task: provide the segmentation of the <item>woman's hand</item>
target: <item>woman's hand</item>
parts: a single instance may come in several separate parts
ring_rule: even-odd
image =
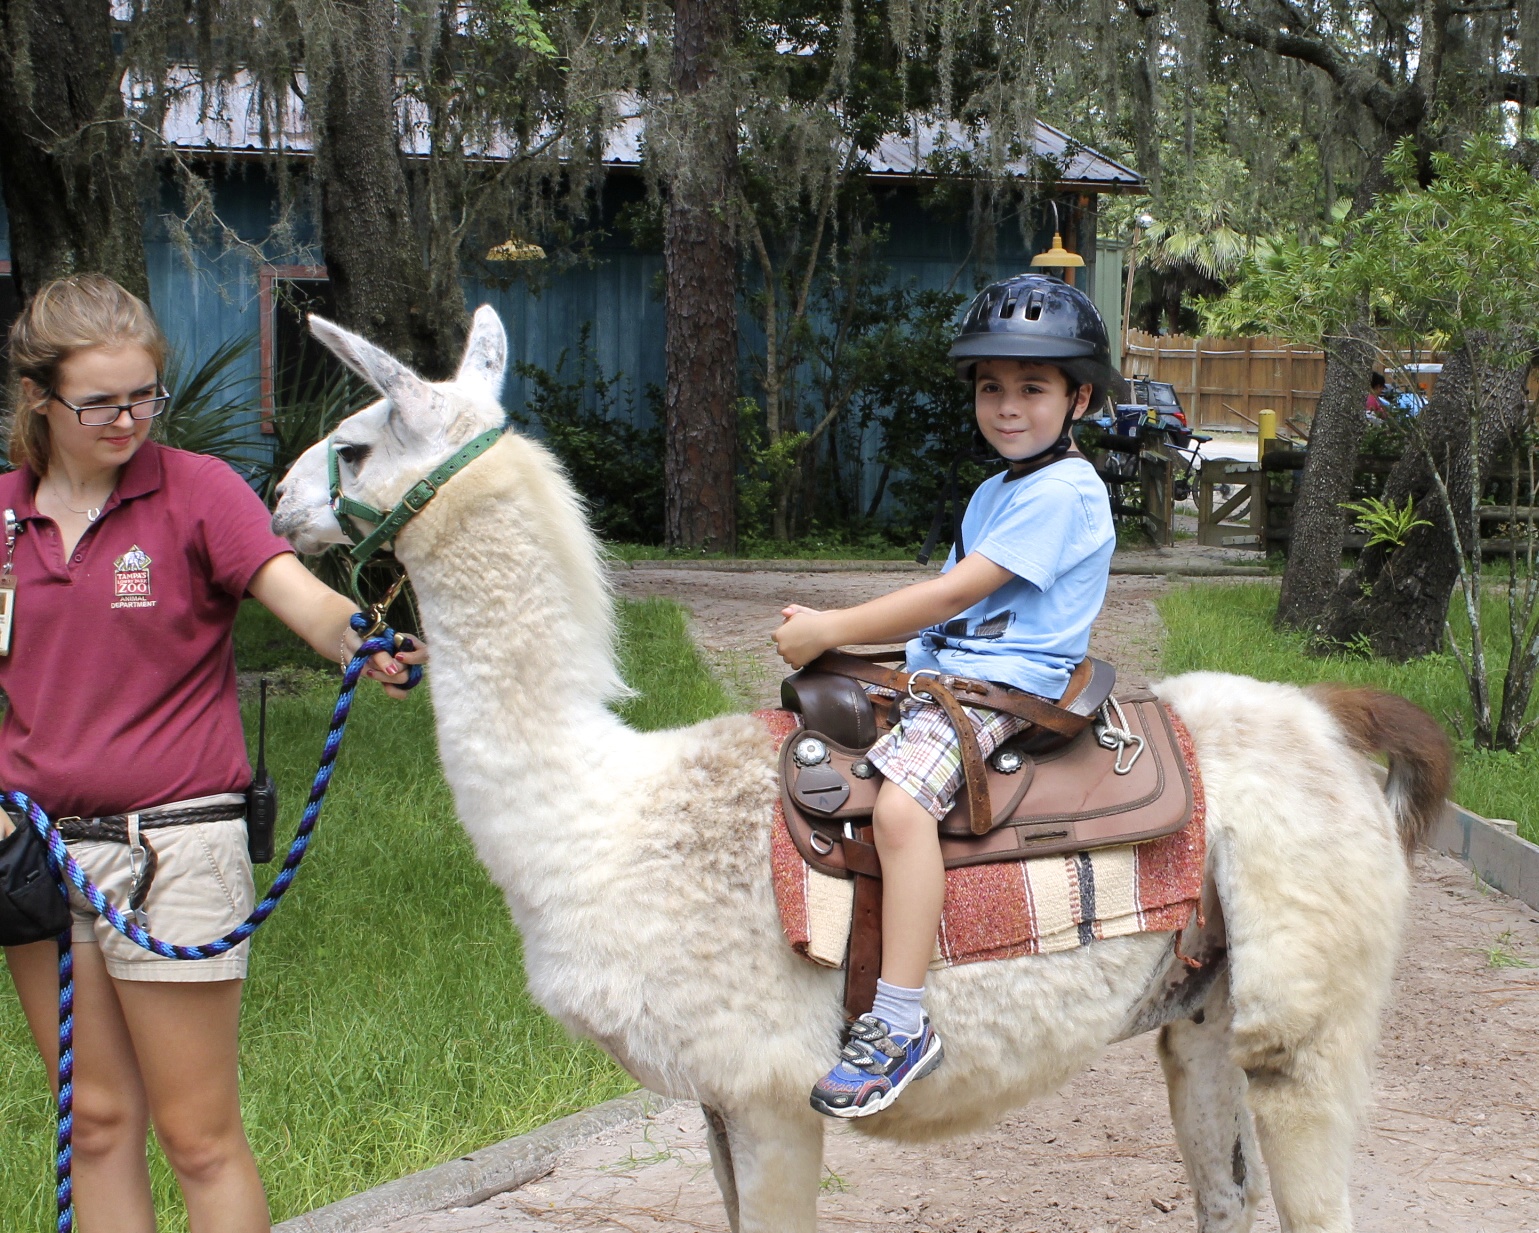
[[[404,681],[407,668],[412,665],[427,665],[429,658],[428,648],[419,636],[411,635],[412,649],[399,651],[393,654],[381,651],[372,655],[362,674],[363,677],[381,682],[386,694],[397,699],[406,698],[408,691],[393,682]],[[349,627],[343,637],[342,644],[346,659],[343,666],[350,662],[363,640]]]
[[[783,624],[774,631],[772,637],[780,657],[793,668],[799,669],[825,651],[839,644],[839,640],[833,628],[833,614],[799,605],[790,605],[782,610]]]
[[[268,561],[253,578],[247,590],[316,651],[334,662],[340,658],[344,669],[361,643],[359,636],[351,630],[350,621],[357,608],[354,601],[334,591],[314,577],[292,553],[282,553]],[[428,650],[419,637],[413,636],[414,649],[392,655],[381,651],[373,656],[363,675],[382,683],[386,693],[395,698],[404,698],[407,691],[391,683],[403,680],[407,666],[428,663]]]

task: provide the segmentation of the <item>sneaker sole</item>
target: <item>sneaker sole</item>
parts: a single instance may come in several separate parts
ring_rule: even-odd
[[[944,1059],[944,1048],[938,1035],[932,1038],[932,1045],[904,1078],[882,1097],[859,1106],[837,1108],[826,1105],[813,1096],[810,1102],[812,1107],[821,1114],[842,1119],[850,1119],[873,1115],[890,1107],[911,1083],[932,1073]]]

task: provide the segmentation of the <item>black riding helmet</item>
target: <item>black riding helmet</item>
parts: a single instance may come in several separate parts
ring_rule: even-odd
[[[1004,359],[1047,362],[1063,370],[1073,386],[1090,385],[1093,391],[1087,413],[1097,413],[1122,387],[1122,378],[1112,362],[1106,326],[1090,297],[1055,276],[1026,272],[989,285],[975,297],[949,352],[960,378],[971,381],[977,360]],[[1071,413],[1057,442],[1043,453],[1061,453],[1070,448]]]

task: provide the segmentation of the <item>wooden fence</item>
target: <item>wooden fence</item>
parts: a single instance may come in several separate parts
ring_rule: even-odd
[[[1209,460],[1200,470],[1196,496],[1200,544],[1287,552],[1292,535],[1292,515],[1306,452],[1272,440],[1259,461]],[[1506,554],[1516,533],[1518,552],[1527,551],[1526,533],[1517,528],[1539,522],[1539,508],[1513,504],[1512,487],[1515,476],[1511,464],[1496,464],[1490,476],[1479,513],[1481,537],[1486,554]],[[1386,480],[1398,461],[1390,456],[1360,455],[1355,468],[1352,495],[1356,499],[1381,494]],[[1162,509],[1168,509],[1168,499],[1157,487],[1145,486],[1145,526],[1154,537]],[[1342,550],[1353,554],[1365,547],[1368,536],[1354,526],[1343,535]],[[1151,451],[1145,451],[1143,462],[1148,467],[1157,460]]]
[[[1278,426],[1287,432],[1289,420],[1303,430],[1312,419],[1324,381],[1325,353],[1266,337],[1230,338],[1150,335],[1135,329],[1129,332],[1123,371],[1126,376],[1147,376],[1173,385],[1193,427],[1202,430],[1256,431],[1257,413],[1264,408],[1276,411]],[[1422,379],[1422,393],[1429,393],[1436,378],[1429,375]],[[1414,360],[1440,360],[1442,356],[1421,354]]]

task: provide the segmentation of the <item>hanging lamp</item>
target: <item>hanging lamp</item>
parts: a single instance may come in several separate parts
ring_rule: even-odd
[[[1067,250],[1063,245],[1061,235],[1056,201],[1052,201],[1054,228],[1052,244],[1048,251],[1037,254],[1031,260],[1030,265],[1034,268],[1062,269],[1071,270],[1085,267],[1085,260],[1078,254]],[[1066,279],[1072,286],[1073,277],[1071,273]]]
[[[546,257],[546,251],[539,245],[512,235],[506,240],[489,249],[485,257],[486,262],[511,262],[541,260]]]

